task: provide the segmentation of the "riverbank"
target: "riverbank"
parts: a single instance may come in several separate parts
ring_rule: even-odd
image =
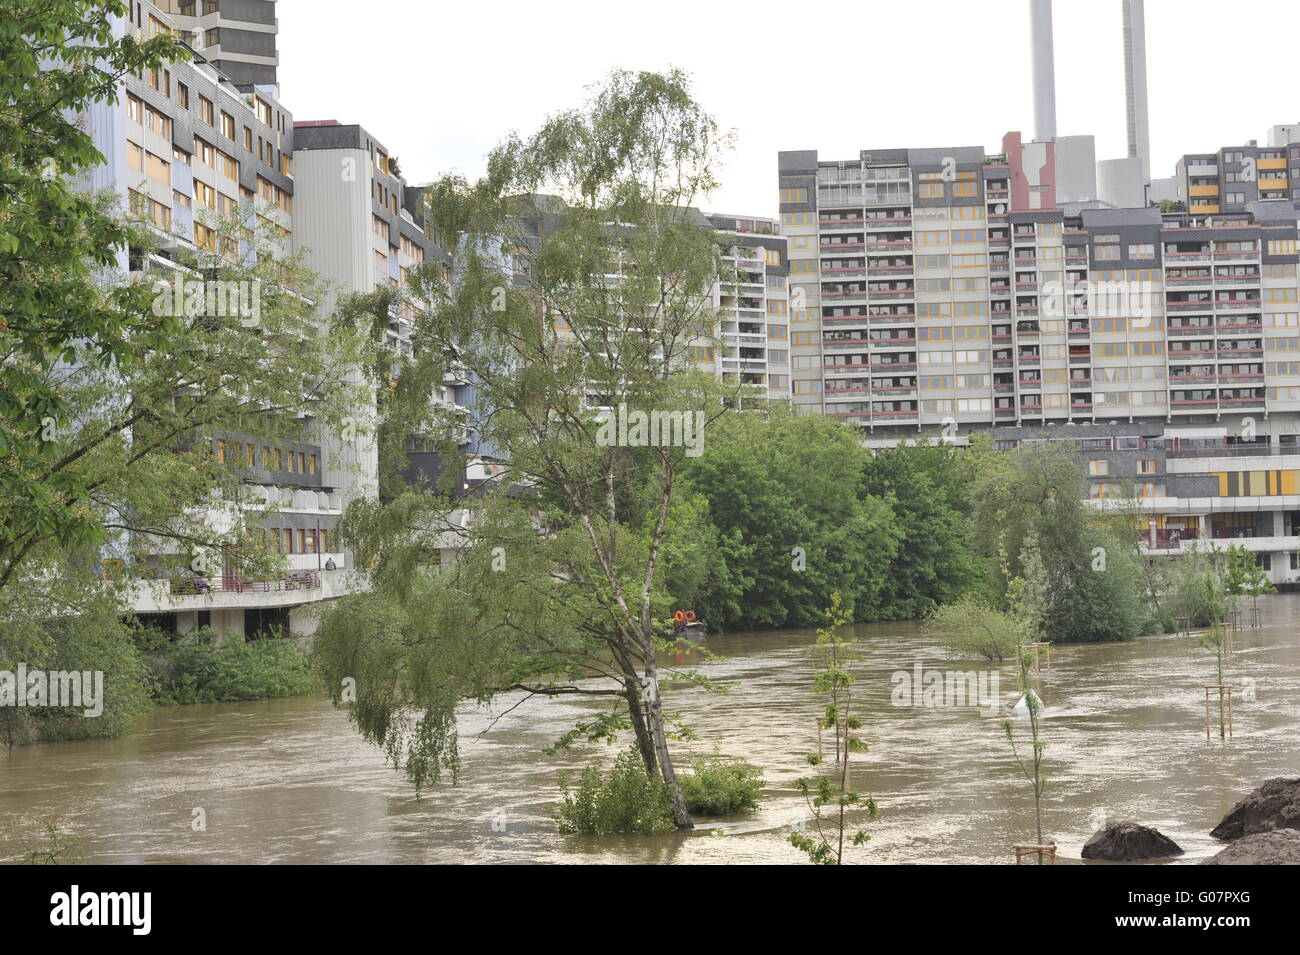
[[[709,642],[725,659],[704,668],[713,678],[738,682],[726,697],[678,687],[665,691],[669,707],[681,710],[700,737],[699,749],[743,757],[761,766],[768,781],[761,811],[741,819],[704,822],[695,834],[648,837],[584,837],[559,835],[549,817],[559,798],[558,777],[614,750],[585,748],[553,758],[542,753],[589,705],[577,700],[533,700],[506,714],[514,698],[499,700],[492,713],[468,711],[462,723],[463,785],[438,787],[420,799],[376,751],[359,740],[343,713],[318,697],[159,709],[144,716],[133,733],[118,739],[33,745],[0,762],[0,811],[31,818],[56,814],[84,837],[88,862],[364,862],[799,862],[784,836],[801,808],[792,781],[807,772],[802,755],[816,747],[811,630],[722,635]],[[1205,743],[1202,685],[1212,681],[1213,659],[1186,637],[1153,636],[1122,643],[1057,646],[1042,676],[1047,749],[1044,831],[1061,845],[1062,861],[1074,861],[1101,815],[1154,825],[1188,851],[1181,864],[1197,862],[1222,847],[1207,834],[1240,797],[1271,776],[1295,775],[1300,761],[1300,594],[1264,598],[1265,627],[1239,635],[1227,675],[1231,683],[1252,680],[1257,698],[1234,705],[1235,739]],[[918,623],[857,626],[867,651],[855,687],[863,704],[870,752],[855,760],[854,782],[875,795],[884,813],[855,859],[878,862],[1010,862],[1009,846],[1032,833],[1032,800],[996,721],[972,707],[893,707],[894,674],[922,667],[950,672],[984,669],[986,664],[946,660]],[[1014,675],[1010,664],[995,667],[1003,702],[1015,700]],[[207,831],[194,831],[195,809],[202,809]]]

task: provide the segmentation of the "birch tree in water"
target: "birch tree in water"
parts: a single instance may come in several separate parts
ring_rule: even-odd
[[[583,720],[559,742],[607,740],[630,729],[645,769],[665,781],[677,827],[691,827],[668,746],[676,724],[665,710],[661,687],[675,680],[706,682],[695,672],[664,668],[659,658],[673,606],[664,584],[697,528],[676,481],[684,456],[707,453],[707,426],[737,400],[740,387],[698,369],[692,349],[714,345],[718,321],[711,291],[724,274],[724,241],[695,208],[715,184],[715,167],[726,139],[692,97],[684,75],[616,72],[585,107],[553,116],[532,137],[509,136],[488,158],[486,177],[474,183],[448,176],[428,187],[429,216],[454,251],[450,275],[434,267],[413,277],[412,299],[434,303],[417,321],[414,357],[404,363],[382,410],[381,449],[415,431],[453,441],[459,421],[429,412],[428,395],[452,369],[475,384],[470,426],[506,465],[506,473],[473,498],[470,526],[456,523],[467,507],[451,489],[396,488],[389,500],[357,504],[343,526],[370,578],[368,593],[343,600],[322,622],[318,651],[326,673],[364,737],[381,746],[418,787],[458,773],[455,707],[464,700],[488,701],[504,691],[589,697],[609,704]],[[431,556],[449,540],[457,541],[457,558],[435,571]],[[382,320],[386,303],[371,299],[352,306]]]

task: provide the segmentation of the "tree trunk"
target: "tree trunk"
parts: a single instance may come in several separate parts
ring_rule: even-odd
[[[625,681],[626,695],[628,703],[629,717],[632,724],[637,746],[647,773],[652,777],[658,774],[658,767],[654,739],[647,725],[646,714],[640,692],[640,686],[634,677],[626,677]]]
[[[648,695],[646,712],[661,775],[670,795],[674,822],[678,829],[693,829],[694,824],[687,810],[671,759],[667,743],[660,696],[658,688],[657,665],[655,659],[652,639],[645,655],[645,677],[651,689]]]

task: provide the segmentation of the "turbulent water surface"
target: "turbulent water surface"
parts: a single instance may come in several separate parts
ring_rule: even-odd
[[[552,820],[560,776],[609,751],[603,747],[550,758],[541,752],[593,704],[573,699],[500,699],[490,712],[466,709],[462,722],[463,779],[420,796],[353,732],[344,713],[316,698],[159,709],[143,718],[135,732],[115,740],[47,744],[21,748],[0,762],[0,811],[33,820],[52,815],[83,836],[89,862],[111,863],[639,862],[648,863],[798,862],[785,837],[803,808],[792,782],[807,771],[803,754],[816,749],[815,719],[822,702],[810,689],[815,670],[808,630],[725,635],[710,642],[723,659],[704,667],[712,678],[733,685],[726,696],[683,687],[664,691],[668,709],[679,710],[701,740],[694,748],[744,757],[763,767],[768,784],[758,813],[702,823],[694,833],[644,837],[584,837],[558,834]],[[1077,860],[1083,843],[1101,817],[1128,819],[1157,827],[1184,847],[1192,863],[1219,848],[1207,833],[1241,795],[1271,776],[1297,774],[1300,758],[1300,594],[1265,598],[1264,626],[1239,636],[1224,679],[1237,687],[1233,739],[1206,741],[1202,686],[1214,682],[1214,659],[1187,637],[1147,637],[1127,643],[1056,648],[1040,678],[1046,751],[1045,837],[1058,841],[1063,861]],[[916,623],[857,627],[865,653],[854,685],[870,751],[854,758],[853,782],[876,797],[882,811],[867,848],[852,850],[854,860],[906,863],[1010,862],[1010,844],[1033,841],[1032,796],[996,719],[971,706],[895,706],[891,700],[897,671],[974,669],[985,664],[949,661]],[[1004,707],[1016,701],[1012,667],[996,668]],[[193,827],[196,808],[204,810],[206,832]]]

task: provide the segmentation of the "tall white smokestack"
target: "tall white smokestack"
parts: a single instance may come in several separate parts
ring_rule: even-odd
[[[1123,0],[1123,31],[1127,116],[1128,156],[1132,158],[1141,157],[1144,183],[1150,183],[1149,135],[1144,15],[1144,0]]]
[[[1056,137],[1056,120],[1052,12],[1051,0],[1030,0],[1035,116],[1035,140],[1040,141],[1054,141]]]

